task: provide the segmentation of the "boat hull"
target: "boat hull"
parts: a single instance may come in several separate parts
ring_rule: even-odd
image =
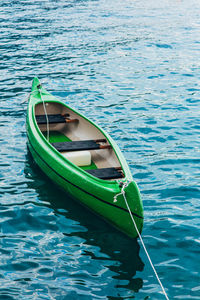
[[[118,229],[130,237],[134,238],[138,235],[130,216],[123,196],[121,193],[121,187],[118,181],[101,180],[84,172],[80,171],[71,164],[67,162],[63,163],[63,158],[53,151],[46,141],[42,140],[33,117],[34,106],[37,102],[36,97],[34,97],[33,101],[29,100],[29,103],[27,117],[27,126],[28,146],[35,161],[41,169],[53,182],[78,201]],[[125,191],[127,200],[139,232],[141,233],[143,225],[143,208],[142,203],[137,185],[130,176],[130,173],[127,172],[128,175],[123,180],[124,184],[128,180],[128,185]],[[116,195],[120,195],[117,198],[117,202],[113,201]],[[120,152],[119,157],[123,160]],[[105,137],[111,139],[107,134]],[[48,96],[48,101],[52,100]],[[124,168],[128,168],[126,164]],[[56,101],[54,98],[52,101]]]

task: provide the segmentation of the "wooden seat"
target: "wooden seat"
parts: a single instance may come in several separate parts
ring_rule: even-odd
[[[120,166],[119,168],[110,167],[112,168],[103,168],[99,169],[87,170],[85,171],[92,175],[98,178],[103,179],[116,179],[124,177],[124,176],[121,171],[121,170]]]
[[[88,150],[107,149],[111,148],[111,146],[109,145],[102,145],[98,143],[102,142],[106,142],[106,140],[104,139],[100,139],[98,140],[88,140],[78,141],[64,142],[60,142],[52,143],[52,144],[59,152],[68,151],[75,151]]]
[[[69,119],[69,116],[71,115],[67,114],[62,115],[60,114],[49,114],[48,116],[47,114],[48,119],[48,123],[50,124],[63,123],[71,123],[78,122],[78,119]],[[36,120],[38,125],[42,124],[46,124],[47,122],[47,121],[46,115],[36,115]]]
[[[50,114],[47,116],[48,118],[48,123],[52,124],[55,123],[66,123],[66,119],[64,118],[69,117],[69,114],[64,115],[58,114]],[[47,122],[47,121],[46,115],[36,115],[36,118],[37,124],[46,124]]]

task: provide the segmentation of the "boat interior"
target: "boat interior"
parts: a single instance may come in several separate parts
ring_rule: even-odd
[[[35,106],[35,116],[37,124],[42,133],[46,137],[56,150],[60,152],[65,158],[92,175],[100,179],[111,180],[119,179],[124,177],[123,171],[115,152],[109,142],[103,134],[98,128],[82,117],[77,114],[72,110],[59,103],[53,102],[45,102],[45,110],[43,103],[40,103]]]

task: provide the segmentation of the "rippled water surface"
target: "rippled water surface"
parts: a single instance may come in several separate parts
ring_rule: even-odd
[[[200,299],[200,236],[199,142],[200,52],[200,2],[196,0],[187,1],[119,0],[102,1],[32,0],[1,0],[0,5],[0,202],[0,299],[165,299],[158,284],[139,241],[132,241],[116,231],[61,192],[43,175],[34,163],[27,149],[27,141],[25,129],[26,103],[22,103],[30,90],[32,78],[37,75],[48,90],[101,125],[115,139],[125,155],[135,179],[139,186],[144,204],[145,221],[143,232],[144,241],[170,299]]]

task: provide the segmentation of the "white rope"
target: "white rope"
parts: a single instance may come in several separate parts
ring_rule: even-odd
[[[152,268],[159,283],[164,295],[167,300],[169,300],[169,299],[165,290],[163,286],[155,268],[149,255],[147,250],[140,233],[138,229],[135,221],[132,214],[126,198],[125,191],[124,189],[128,186],[130,182],[126,182],[128,183],[123,183],[123,187],[122,188],[121,193],[118,194],[114,196],[114,202],[118,201],[117,200],[117,197],[122,194],[123,196],[128,210],[133,223],[137,233],[140,239],[142,245],[149,261]]]
[[[21,104],[25,104],[24,103],[29,101],[30,96],[34,93],[38,91],[33,91],[29,93],[28,92],[27,98],[24,98],[26,99],[22,101]]]
[[[49,143],[49,122],[47,113],[45,104],[44,100],[42,96],[42,93],[40,87],[38,88],[40,95],[41,99],[43,103],[43,106],[46,118],[47,124],[47,140]]]
[[[115,195],[114,197],[114,201],[112,202],[117,202],[117,200],[118,196],[123,195],[125,195],[125,191],[124,191],[127,186],[128,188],[128,186],[130,182],[131,181],[123,182],[118,181],[119,185],[123,185],[122,186],[121,192]]]

